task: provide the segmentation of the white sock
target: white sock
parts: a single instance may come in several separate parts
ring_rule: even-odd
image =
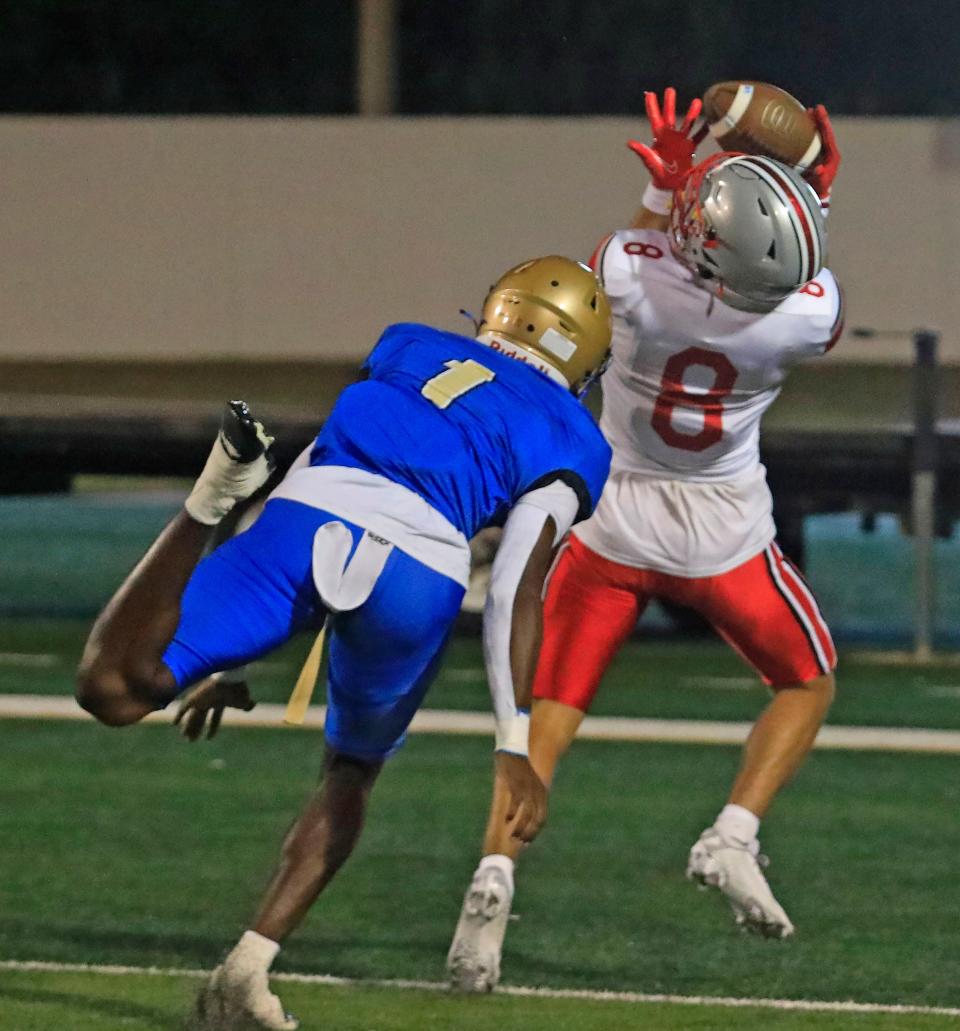
[[[205,525],[215,525],[233,508],[237,501],[250,497],[270,476],[270,464],[266,456],[262,455],[250,462],[239,462],[229,454],[222,434],[218,434],[204,468],[185,503],[186,510],[193,519]]]
[[[514,860],[507,856],[502,854],[491,854],[483,857],[480,862],[477,869],[478,873],[490,868],[494,868],[500,871],[503,875],[508,885],[512,897],[514,890]]]
[[[721,811],[714,825],[719,832],[726,837],[730,837],[747,844],[755,839],[759,831],[760,821],[758,817],[749,810],[741,806],[733,804],[727,804]]]
[[[224,965],[229,965],[232,970],[238,973],[252,973],[258,971],[268,972],[280,949],[280,945],[276,942],[263,936],[252,930],[247,930],[241,937],[237,944],[227,957]]]

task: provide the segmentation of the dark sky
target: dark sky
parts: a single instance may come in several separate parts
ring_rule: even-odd
[[[950,0],[895,3],[884,0],[738,0],[399,0],[399,109],[410,113],[634,113],[642,110],[642,91],[674,84],[685,98],[724,78],[752,78],[774,81],[810,104],[821,101],[836,113],[960,115],[960,3]],[[21,112],[212,113],[343,113],[353,110],[354,10],[349,0],[125,0],[16,0],[0,7],[0,110]]]

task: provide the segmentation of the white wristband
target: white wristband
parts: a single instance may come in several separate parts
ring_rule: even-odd
[[[658,215],[669,215],[672,204],[673,191],[656,187],[650,182],[644,192],[642,199],[642,206]]]
[[[505,719],[497,720],[496,729],[495,750],[523,756],[528,756],[529,729],[530,717],[529,712],[522,710],[517,710],[513,715]]]

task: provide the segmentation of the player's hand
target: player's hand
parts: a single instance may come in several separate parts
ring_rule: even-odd
[[[818,156],[818,162],[804,173],[804,177],[815,190],[823,203],[829,203],[831,189],[841,163],[841,156],[829,116],[825,107],[822,104],[808,110],[815,122],[821,139],[821,150]]]
[[[248,686],[245,682],[227,682],[216,677],[209,677],[196,685],[184,694],[174,721],[174,725],[179,725],[181,734],[189,741],[196,741],[202,737],[206,724],[206,739],[212,739],[219,729],[225,707],[232,707],[251,712],[257,703],[251,699]]]
[[[706,124],[692,134],[693,127],[702,110],[702,102],[698,97],[692,101],[680,126],[676,126],[676,90],[670,86],[664,93],[662,112],[656,92],[645,92],[646,111],[653,135],[652,144],[646,144],[636,140],[629,140],[627,146],[641,158],[651,175],[653,186],[659,189],[673,190],[680,186],[692,167],[695,149],[706,133]]]
[[[547,820],[547,790],[526,757],[498,750],[495,754],[495,776],[501,782],[509,797],[506,818],[512,837],[526,843],[533,841]]]

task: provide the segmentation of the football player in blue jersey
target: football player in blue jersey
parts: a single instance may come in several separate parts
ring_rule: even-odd
[[[270,472],[270,439],[241,402],[231,402],[205,468],[184,506],[118,590],[92,628],[78,676],[78,700],[91,714],[112,727],[133,723],[202,681],[190,704],[195,714],[251,705],[245,684],[203,679],[260,657],[299,631],[330,626],[324,779],[286,838],[278,867],[251,926],[202,990],[195,1013],[199,1028],[297,1028],[268,986],[268,972],[276,952],[356,845],[371,789],[385,759],[398,748],[435,672],[469,578],[469,538],[486,525],[504,525],[484,620],[484,651],[496,719],[495,778],[511,800],[505,818],[517,839],[531,841],[546,817],[546,791],[527,759],[528,709],[541,632],[542,588],[555,548],[572,525],[592,513],[608,473],[610,449],[579,398],[604,367],[612,334],[609,302],[590,269],[563,257],[527,261],[504,274],[488,293],[476,340],[411,323],[388,327],[363,366],[363,379],[343,392],[318,436],[275,489],[253,526],[201,557],[222,517],[266,482]]]

